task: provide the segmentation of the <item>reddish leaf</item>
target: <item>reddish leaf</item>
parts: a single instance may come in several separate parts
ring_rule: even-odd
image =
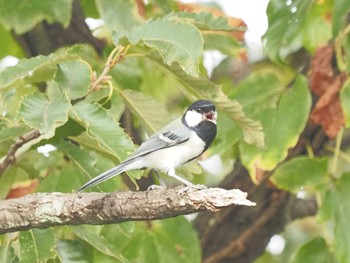
[[[7,193],[6,199],[18,198],[25,195],[33,193],[39,184],[39,181],[35,179],[33,180],[32,180],[28,183],[23,183],[17,186],[12,188],[8,194]]]
[[[334,138],[345,123],[345,118],[339,100],[339,92],[343,85],[346,79],[346,75],[343,73],[339,73],[335,67],[334,62],[334,49],[332,45],[330,45],[319,48],[312,59],[311,66],[310,87],[311,91],[319,97],[319,99],[311,114],[311,120],[316,124],[322,125],[328,137]]]

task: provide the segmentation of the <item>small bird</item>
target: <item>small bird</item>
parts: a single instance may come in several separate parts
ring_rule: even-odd
[[[188,186],[193,186],[192,183],[175,174],[175,168],[196,158],[206,151],[213,141],[217,133],[217,123],[216,125],[217,114],[215,106],[211,101],[205,100],[198,100],[193,103],[181,117],[175,120],[153,135],[141,144],[138,149],[123,162],[92,179],[86,183],[78,190],[79,192],[87,188],[98,184],[108,179],[125,171],[148,168],[162,171]]]

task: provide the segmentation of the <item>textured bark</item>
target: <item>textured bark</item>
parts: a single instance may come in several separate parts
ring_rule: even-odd
[[[123,192],[105,193],[75,193],[71,194],[57,193],[38,193],[22,197],[22,198],[0,201],[0,234],[34,228],[46,228],[51,226],[64,225],[91,224],[107,224],[118,223],[128,221],[151,220],[172,217],[183,214],[188,214],[206,210],[215,211],[227,206],[236,205],[256,205],[246,199],[246,194],[239,190],[232,190],[228,191],[220,188],[207,188],[201,189],[184,187],[185,188],[159,189],[140,192],[127,191]]]

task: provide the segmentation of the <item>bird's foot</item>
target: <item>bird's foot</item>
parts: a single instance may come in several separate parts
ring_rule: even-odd
[[[178,194],[179,197],[188,191],[193,189],[196,190],[202,190],[208,188],[204,185],[198,184],[190,184],[192,185],[187,185],[183,187],[179,190],[177,194]]]
[[[157,185],[153,184],[155,185],[150,185],[147,189],[147,191],[161,189],[162,190],[166,189],[166,186],[162,184],[163,185]]]

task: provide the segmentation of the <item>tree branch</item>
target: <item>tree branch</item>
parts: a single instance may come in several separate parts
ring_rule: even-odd
[[[39,130],[35,129],[34,129],[23,135],[11,146],[6,156],[0,164],[0,176],[2,175],[7,168],[9,166],[15,162],[16,158],[16,153],[18,149],[28,142],[37,138],[41,135]]]
[[[136,192],[129,191],[109,193],[74,193],[70,194],[60,193],[38,193],[22,197],[22,198],[0,201],[0,234],[34,228],[45,228],[58,225],[99,224],[106,224],[119,223],[127,221],[153,220],[171,217],[203,211],[216,211],[224,207],[235,205],[239,205],[254,206],[254,203],[246,199],[247,194],[237,189],[229,190],[218,188],[210,188],[200,189],[184,187],[178,187],[176,188],[160,189]]]

